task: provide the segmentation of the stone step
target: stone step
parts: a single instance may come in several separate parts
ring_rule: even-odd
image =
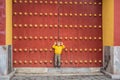
[[[98,72],[94,72],[92,73],[66,73],[68,74],[64,73],[50,73],[52,74],[46,73],[38,73],[40,74],[36,73],[37,74],[33,73],[35,74],[31,73],[15,73],[14,78],[13,76],[12,80],[79,80],[83,79],[84,80],[85,77],[86,79],[91,80],[88,78],[97,78],[95,77],[99,78],[100,77],[101,78],[105,78],[105,75],[104,77],[103,73]],[[94,77],[92,77],[93,75]]]
[[[42,75],[36,75],[35,77],[34,73],[32,76],[32,74],[30,75],[26,74],[28,75],[16,75],[11,79],[14,80],[113,80],[108,77],[104,75],[63,75],[65,76],[61,75],[63,76],[59,75],[60,76],[53,75],[55,76],[51,75],[53,76],[47,75],[42,76],[44,75],[40,76]]]
[[[11,79],[14,80],[96,80],[96,78],[102,78],[100,79],[99,80],[103,79],[102,80],[106,79],[104,80],[110,80],[110,78],[108,78],[105,76],[104,75],[104,74],[100,72],[100,68],[31,68],[33,69],[29,68],[18,68],[17,67],[16,72],[13,78]]]

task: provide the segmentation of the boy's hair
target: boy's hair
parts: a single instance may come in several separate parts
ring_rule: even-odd
[[[62,43],[59,41],[57,41],[57,43]]]

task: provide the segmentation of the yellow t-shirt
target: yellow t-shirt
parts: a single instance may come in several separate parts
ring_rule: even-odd
[[[64,45],[60,46],[53,45],[52,48],[55,49],[55,54],[61,54],[63,49],[66,47]]]

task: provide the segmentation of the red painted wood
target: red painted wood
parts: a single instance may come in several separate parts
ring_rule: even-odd
[[[120,4],[119,6],[120,0],[114,0],[114,44],[115,46],[119,46],[120,44],[120,36],[119,38],[120,32],[120,26],[119,28],[120,22],[120,10],[119,12]]]
[[[102,0],[90,0],[92,1],[87,0],[67,0],[68,3],[69,2],[76,2],[74,1],[80,2],[80,1],[84,3],[84,1],[88,2],[86,3],[93,2],[91,3],[97,2],[97,4],[63,4],[60,5],[56,4],[50,4],[49,5],[49,0],[45,0],[48,1],[48,3],[47,4],[43,3],[43,4],[38,3],[34,3],[34,0],[33,1],[33,3],[19,3],[19,0],[17,0],[17,4],[13,2],[13,13],[15,12],[28,12],[47,13],[58,13],[58,10],[60,14],[61,13],[72,13],[73,15],[71,16],[52,16],[46,15],[48,16],[42,15],[44,16],[36,15],[31,15],[33,16],[27,15],[15,15],[13,14],[13,39],[15,36],[17,37],[22,36],[23,38],[21,39],[18,38],[13,40],[13,49],[17,49],[17,51],[13,51],[14,67],[53,67],[54,60],[54,52],[49,50],[53,44],[56,39],[52,39],[52,40],[48,37],[52,36],[54,37],[58,36],[58,28],[47,26],[48,27],[43,26],[41,29],[40,26],[35,28],[34,25],[31,29],[28,25],[26,28],[24,26],[18,27],[20,26],[14,27],[14,24],[23,24],[21,25],[28,24],[35,24],[39,25],[41,24],[46,25],[44,24],[51,25],[63,25],[62,28],[59,28],[60,32],[60,35],[63,39],[61,41],[63,41],[66,47],[61,56],[62,66],[63,67],[98,67],[102,66],[102,63],[96,62],[96,63],[93,61],[98,60],[96,61],[102,60],[102,51],[98,51],[99,48],[102,48],[102,40],[99,40],[98,37],[102,37],[102,29],[97,26],[102,25],[102,18],[103,17],[97,15],[103,13],[101,12],[102,6],[98,4]],[[49,39],[39,39],[39,38],[35,40],[34,38],[35,36],[40,37],[40,36],[45,37],[46,35]],[[96,18],[95,16],[84,16],[85,12],[87,14],[97,14]],[[74,16],[73,17],[74,13],[78,13],[77,14],[81,13],[84,15],[82,16]],[[31,35],[34,39],[23,39],[24,37],[25,36],[30,37]],[[29,50],[25,52],[24,50],[20,52],[18,49],[27,49]],[[64,25],[72,25],[72,29],[68,26],[66,29]],[[86,38],[92,37],[91,41],[90,39],[84,39],[84,37],[88,37]],[[24,63],[24,61],[32,61],[32,63],[28,62]],[[80,41],[79,37],[83,37],[82,41],[81,39]],[[34,51],[29,51],[30,47]],[[39,49],[43,49],[42,53],[41,51],[40,53]],[[92,26],[92,28],[89,28],[89,25],[93,25]],[[61,0],[59,1],[65,2],[66,0]],[[77,25],[78,27],[76,29],[74,25]],[[84,27],[80,28],[79,26],[82,25]],[[94,28],[93,26],[95,25],[98,27]],[[44,51],[47,47],[48,51]],[[88,51],[91,47],[92,51]],[[68,37],[68,39],[64,39],[65,38],[63,37]],[[75,36],[79,39],[74,39]],[[39,50],[35,51],[34,50],[35,48]],[[92,39],[95,37],[97,37],[97,39]],[[80,51],[79,49],[83,49],[83,51]],[[95,48],[97,51],[92,50]],[[91,63],[88,61],[92,60],[92,62]],[[39,2],[41,0],[35,0]],[[84,25],[88,25],[85,28]],[[84,49],[88,49],[85,52]],[[73,39],[70,39],[71,36]],[[72,51],[69,50],[72,48]],[[56,0],[52,0],[50,1],[54,1]],[[75,49],[79,50],[75,51]],[[68,49],[68,51],[65,50]],[[52,63],[49,62],[53,61],[52,62]],[[59,18],[59,23],[58,21]],[[82,62],[79,61],[81,60]],[[39,61],[37,62],[34,61]],[[59,6],[59,10],[58,9]]]
[[[5,43],[5,0],[0,0],[0,45],[4,45]]]

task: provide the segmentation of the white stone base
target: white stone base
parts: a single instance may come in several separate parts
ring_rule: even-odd
[[[102,72],[103,72],[107,75],[114,79],[120,79],[120,46],[104,46],[104,56],[103,67]]]
[[[15,71],[11,72],[11,73],[7,75],[2,75],[4,76],[0,75],[0,80],[11,80],[11,79],[15,73]]]
[[[103,73],[113,79],[120,79],[120,74],[112,74],[108,72],[107,72],[104,70],[102,70]]]

